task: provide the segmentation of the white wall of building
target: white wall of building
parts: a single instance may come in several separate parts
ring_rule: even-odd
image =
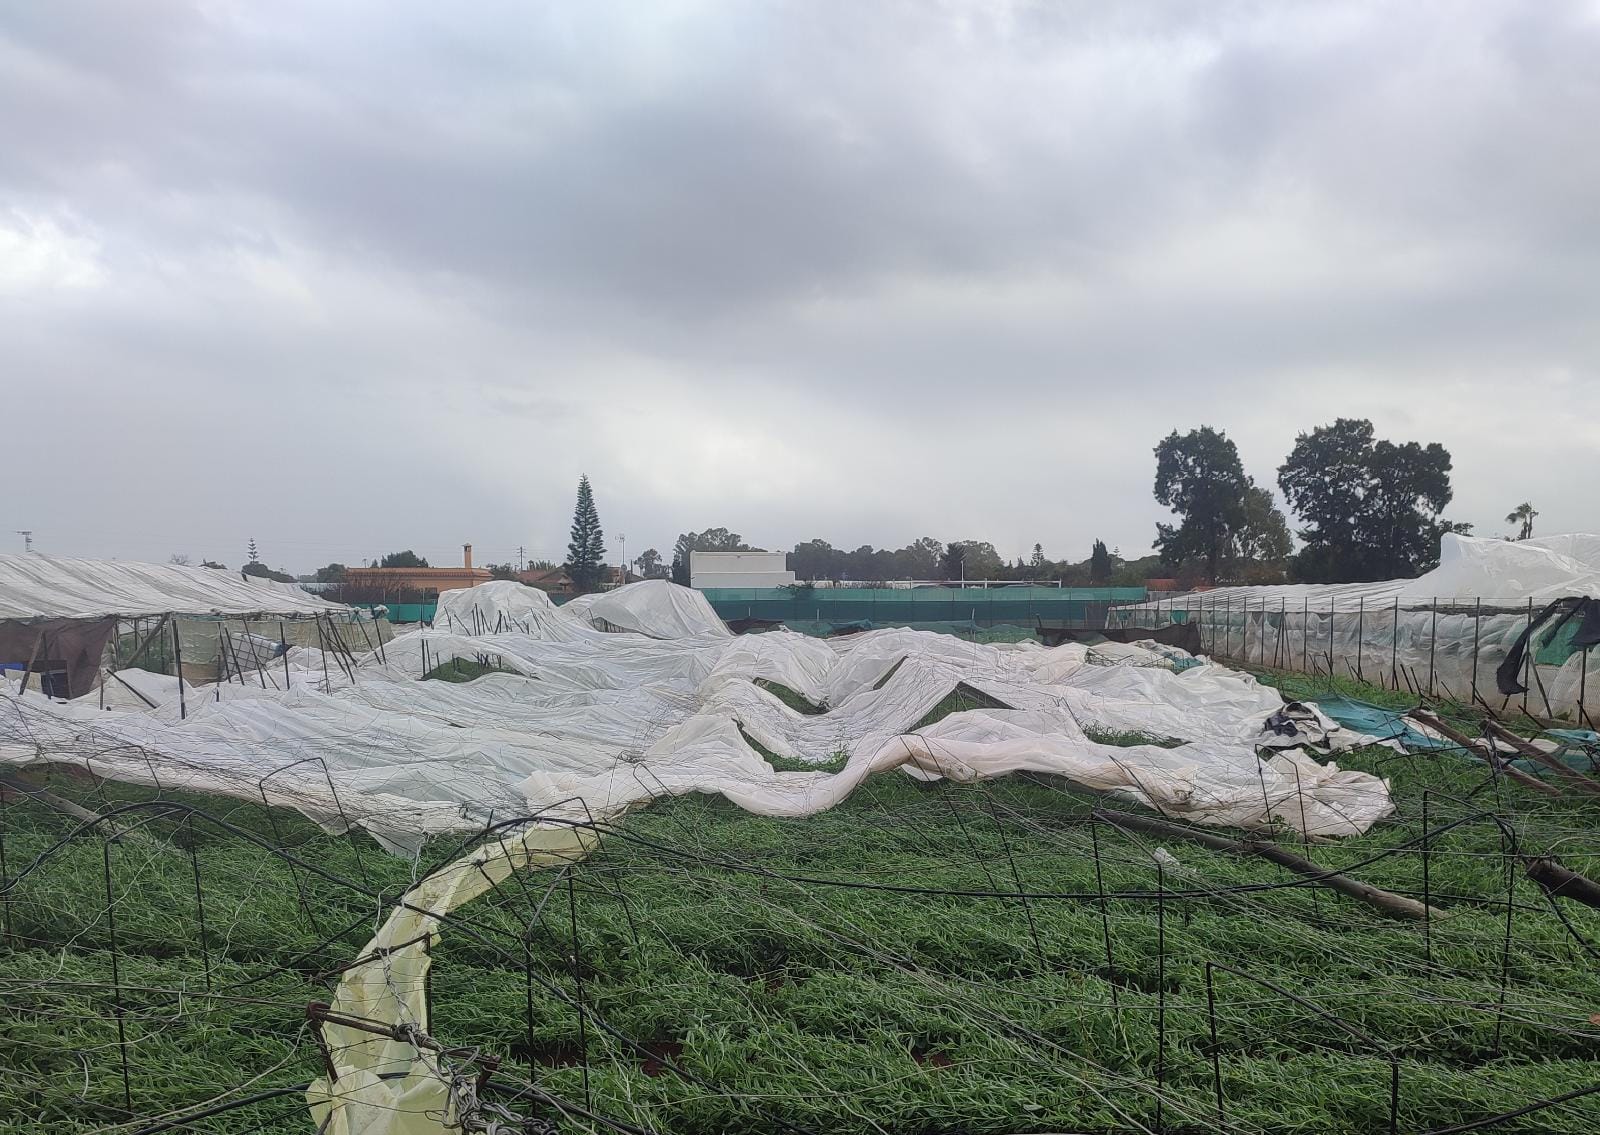
[[[787,569],[787,555],[783,552],[731,551],[692,551],[690,563],[691,587],[698,589],[715,588],[776,588],[796,583],[795,574]]]

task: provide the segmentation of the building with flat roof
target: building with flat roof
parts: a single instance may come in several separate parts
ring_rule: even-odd
[[[695,589],[738,588],[775,588],[796,583],[795,573],[787,569],[787,554],[783,552],[749,551],[696,551],[690,555],[690,586]]]

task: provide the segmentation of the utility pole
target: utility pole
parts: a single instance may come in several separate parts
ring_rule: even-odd
[[[619,584],[625,584],[627,581],[627,562],[625,548],[625,534],[618,532],[619,550],[619,558],[621,562],[621,568],[619,578]]]
[[[519,545],[518,566],[518,570],[520,574],[524,569],[524,547]]]
[[[24,536],[25,546],[25,553],[32,553],[32,538],[33,532],[30,530],[16,530],[18,534]]]

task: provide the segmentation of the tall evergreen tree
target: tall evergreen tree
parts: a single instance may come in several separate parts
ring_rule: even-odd
[[[565,569],[579,594],[595,590],[599,583],[604,552],[604,538],[589,481],[586,475],[580,477]]]
[[[1090,582],[1097,585],[1104,585],[1110,581],[1112,574],[1112,566],[1111,555],[1103,541],[1096,539],[1093,544],[1089,567]]]

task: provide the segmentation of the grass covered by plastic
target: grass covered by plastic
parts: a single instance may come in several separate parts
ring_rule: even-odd
[[[1531,796],[1458,758],[1369,752],[1346,761],[1393,778],[1401,813],[1359,838],[1306,849],[1317,862],[1395,891],[1422,893],[1421,798],[1429,793],[1428,889],[1450,916],[1428,926],[1395,921],[1270,866],[1170,841],[1158,876],[1157,843],[1089,819],[1096,802],[1049,780],[1017,777],[970,786],[923,785],[897,773],[874,779],[837,810],[795,821],[755,817],[716,797],[682,797],[631,815],[571,877],[547,871],[515,879],[447,925],[431,978],[432,1036],[502,1059],[488,1095],[570,1132],[609,1129],[530,1098],[526,1086],[580,1106],[589,1110],[635,1129],[680,1133],[737,1131],[916,1132],[1123,1131],[1368,1132],[1388,1129],[1390,1057],[1400,1066],[1399,1130],[1412,1132],[1465,1123],[1600,1082],[1600,965],[1573,936],[1600,940],[1600,911],[1564,905],[1570,929],[1503,855],[1507,835],[1528,853],[1554,849],[1575,869],[1600,876],[1591,804]],[[92,834],[54,846],[77,825],[27,798],[4,803],[6,893],[0,926],[0,1131],[133,1131],[175,1111],[311,1080],[322,1063],[304,1008],[327,992],[414,872],[453,857],[456,840],[429,845],[421,868],[255,804],[191,801],[225,822],[148,809],[116,817],[142,830],[109,847],[112,911],[106,901],[106,844]],[[290,1094],[213,1117],[192,1130],[309,1132],[303,1103]],[[1501,1123],[1493,1131],[1578,1133],[1600,1129],[1600,1096],[1589,1096]],[[50,787],[102,812],[155,792],[57,777]],[[1222,969],[1211,971],[1224,1115],[1216,1115],[1206,977],[1208,961],[1261,977],[1304,1003]],[[1304,1004],[1336,1016],[1375,1043],[1363,1041]]]

